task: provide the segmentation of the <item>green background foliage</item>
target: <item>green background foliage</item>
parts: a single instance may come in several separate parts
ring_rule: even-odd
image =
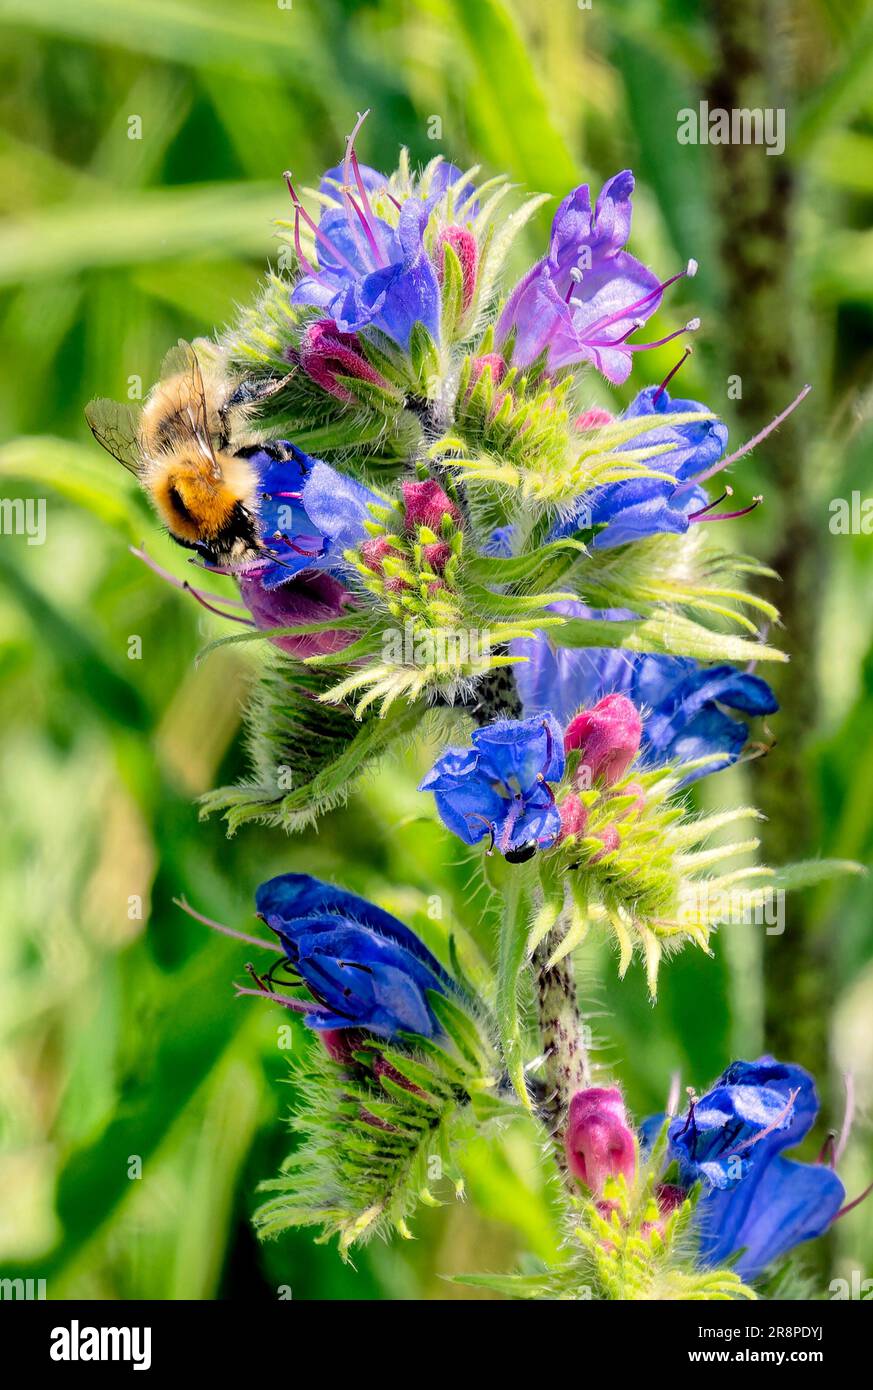
[[[295,840],[255,825],[226,841],[220,820],[198,824],[195,797],[244,771],[239,714],[258,667],[251,644],[194,659],[222,625],[145,569],[127,549],[144,538],[158,561],[184,576],[185,558],[160,534],[132,479],[92,445],[81,411],[93,393],[126,398],[138,377],[147,390],[170,343],[224,327],[277,252],[270,221],[288,212],[282,169],[309,183],[335,161],[357,110],[372,109],[359,150],[365,162],[390,168],[402,142],[421,163],[437,153],[553,195],[631,164],[638,176],[633,250],[668,275],[693,254],[702,265],[653,322],[666,332],[697,312],[705,320],[681,386],[728,416],[735,441],[761,427],[759,369],[785,404],[808,376],[815,386],[786,463],[764,446],[734,479],[738,497],[764,491],[767,504],[719,539],[790,564],[784,644],[795,660],[774,678],[795,712],[768,757],[708,780],[698,797],[704,809],[765,796],[764,785],[804,789],[772,819],[768,851],[785,860],[810,852],[869,861],[873,844],[873,540],[829,531],[831,498],[871,494],[870,372],[873,349],[873,23],[860,0],[806,0],[768,14],[762,71],[788,113],[785,158],[746,151],[745,182],[726,209],[722,183],[731,152],[676,143],[676,114],[718,83],[725,32],[748,7],[677,0],[551,0],[251,0],[76,0],[0,0],[6,75],[0,87],[0,493],[47,500],[46,545],[0,535],[0,647],[3,797],[0,845],[0,1272],[47,1277],[50,1298],[478,1297],[439,1275],[515,1268],[520,1251],[558,1259],[555,1190],[532,1127],[519,1120],[492,1146],[477,1140],[463,1160],[469,1200],[419,1214],[414,1241],[366,1247],[349,1267],[303,1232],[260,1246],[250,1228],[258,1181],[275,1173],[287,1149],[288,1053],[278,1045],[286,1014],[232,994],[247,951],[190,922],[171,902],[180,893],[212,916],[249,930],[255,884],[287,868],[324,874],[384,903],[427,932],[433,894],[488,957],[494,930],[469,887],[472,869],[413,791],[430,749],[399,755],[317,830]],[[818,1072],[825,1104],[817,1143],[842,1116],[842,1072],[855,1073],[859,1116],[842,1171],[851,1196],[870,1180],[873,1107],[873,883],[852,878],[789,896],[783,939],[746,925],[720,931],[714,961],[689,951],[665,969],[655,1010],[638,966],[621,986],[605,948],[586,945],[577,967],[601,1063],[617,1068],[638,1116],[662,1106],[673,1070],[700,1088],[731,1059],[787,1043]],[[743,250],[780,270],[779,297],[751,299],[741,332],[723,327],[745,304],[732,272],[730,238],[776,166],[787,176],[790,220]],[[849,1216],[822,1250],[804,1255],[819,1298],[832,1274],[873,1273],[873,1202]],[[640,362],[621,400],[671,367],[677,354],[669,347]],[[520,239],[516,270],[538,253],[550,222],[547,206]],[[772,343],[787,343],[803,376],[772,381]],[[730,374],[742,376],[744,405],[727,397]],[[592,378],[591,404],[609,399]]]

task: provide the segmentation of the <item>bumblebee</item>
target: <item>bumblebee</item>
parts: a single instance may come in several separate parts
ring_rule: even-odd
[[[273,556],[260,539],[258,524],[258,472],[233,444],[231,439],[254,406],[283,388],[288,376],[263,385],[245,381],[235,387],[208,369],[205,378],[195,349],[182,339],[164,360],[159,380],[140,409],[103,398],[92,401],[84,411],[95,440],[139,479],[172,537],[182,546],[199,551],[210,565],[236,571]]]

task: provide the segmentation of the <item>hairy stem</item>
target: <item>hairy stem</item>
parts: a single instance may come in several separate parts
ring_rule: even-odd
[[[575,1091],[590,1085],[590,1065],[578,1008],[576,988],[570,955],[550,967],[549,961],[565,935],[567,925],[562,917],[538,947],[533,957],[539,1026],[545,1058],[545,1095],[538,1109],[555,1141],[556,1159],[565,1177],[564,1142],[569,1104]]]

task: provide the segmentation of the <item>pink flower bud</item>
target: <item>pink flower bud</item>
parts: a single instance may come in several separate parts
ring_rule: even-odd
[[[577,431],[593,430],[607,424],[611,423],[614,417],[606,410],[594,407],[580,414],[575,421],[575,427]]]
[[[588,818],[588,812],[578,796],[574,793],[570,793],[558,806],[561,822],[561,828],[559,834],[559,841],[565,839],[568,835],[585,836]]]
[[[307,375],[331,395],[345,402],[355,401],[354,393],[337,380],[338,376],[354,378],[387,388],[388,384],[382,376],[359,351],[359,339],[355,333],[342,333],[331,318],[311,323],[306,331],[299,350],[300,365]]]
[[[637,816],[643,811],[645,804],[645,790],[639,782],[630,782],[622,790],[622,795],[634,796],[634,802],[615,817],[620,821],[632,815]]]
[[[398,550],[389,543],[386,538],[381,537],[369,538],[362,543],[360,548],[362,557],[369,568],[381,574],[383,570],[384,559],[388,556],[395,556],[399,554]]]
[[[475,384],[479,379],[486,367],[490,368],[493,383],[497,385],[501,382],[507,371],[507,365],[502,355],[495,352],[491,353],[483,354],[473,359],[471,366],[471,386]]]
[[[635,1136],[628,1124],[622,1095],[617,1087],[593,1087],[575,1093],[570,1103],[565,1140],[565,1147],[568,1165],[573,1175],[597,1196],[601,1196],[607,1179],[623,1174],[629,1183],[633,1182],[636,1170],[637,1153]]]
[[[444,263],[443,246],[448,244],[459,258],[462,274],[462,309],[466,310],[472,301],[475,290],[478,265],[478,248],[475,236],[468,229],[454,225],[446,228],[440,233],[437,257],[437,275],[441,285],[444,277]]]
[[[590,861],[592,865],[598,863],[609,853],[619,848],[621,841],[619,832],[615,825],[609,824],[598,833],[597,837],[603,845],[603,849],[595,854]]]
[[[451,555],[451,548],[447,542],[436,542],[423,546],[422,553],[424,558],[431,569],[437,573],[442,574]]]
[[[581,750],[582,762],[590,771],[592,778],[601,777],[607,786],[613,785],[623,777],[638,753],[642,729],[640,715],[633,703],[623,695],[613,694],[602,698],[592,709],[580,712],[570,723],[565,733],[565,751]]]
[[[407,529],[412,529],[419,526],[425,526],[435,532],[439,531],[443,515],[447,513],[457,522],[460,518],[458,509],[436,480],[429,479],[418,482],[402,482],[402,491],[406,510],[405,517]]]

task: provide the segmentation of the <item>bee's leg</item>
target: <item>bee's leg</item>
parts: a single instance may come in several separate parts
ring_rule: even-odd
[[[231,418],[233,412],[253,407],[275,395],[284,388],[294,373],[288,373],[283,377],[260,382],[250,377],[244,378],[219,408],[218,415],[221,432],[221,448],[227,448],[234,433]]]

